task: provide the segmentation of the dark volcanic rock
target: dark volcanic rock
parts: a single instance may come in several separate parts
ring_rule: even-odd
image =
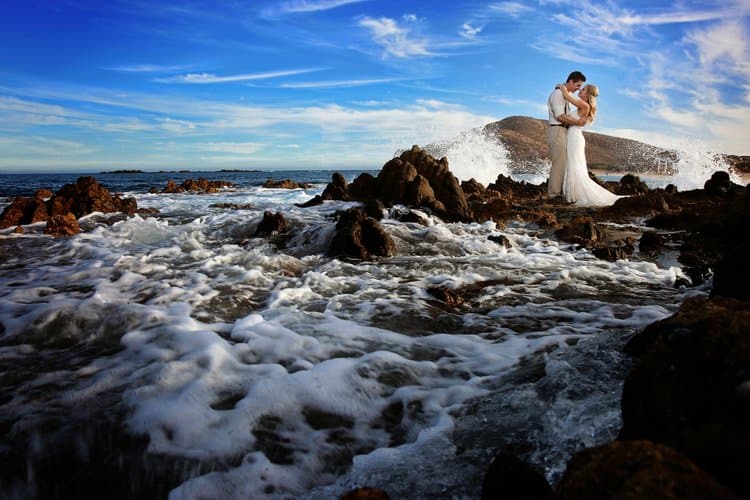
[[[369,261],[373,256],[390,256],[395,248],[395,244],[391,237],[386,233],[378,221],[368,216],[362,208],[352,208],[339,215],[335,234],[328,253],[334,256],[343,255]]]
[[[688,459],[669,447],[642,440],[638,441],[614,441],[602,446],[586,449],[575,455],[568,463],[567,469],[554,497],[561,500],[640,499],[686,500],[719,499],[737,499],[735,495]]]
[[[646,183],[642,182],[639,177],[631,174],[627,174],[620,179],[619,184],[619,189],[617,189],[616,194],[623,195],[634,195],[646,193],[650,190]]]
[[[493,460],[487,470],[482,487],[482,500],[552,500],[554,494],[552,489],[542,474],[509,452],[501,452]]]
[[[713,174],[711,178],[705,182],[704,187],[705,191],[710,194],[722,196],[734,193],[740,186],[731,182],[729,173],[724,171],[718,171]]]
[[[597,258],[613,262],[619,260],[625,260],[629,258],[632,253],[633,249],[625,246],[607,246],[601,247],[594,248],[592,252]]]
[[[625,381],[622,400],[623,427],[620,436],[625,439],[646,439],[672,446],[741,495],[750,497],[750,485],[745,478],[750,466],[750,374],[750,302],[718,298],[688,298],[673,317],[652,324],[631,339],[626,348],[627,352],[641,357]]]
[[[747,264],[748,251],[750,251],[750,245],[746,244],[733,251],[717,262],[714,271],[711,295],[716,296],[729,297],[746,300],[750,299],[750,270]]]

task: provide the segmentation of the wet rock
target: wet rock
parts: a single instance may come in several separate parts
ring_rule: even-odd
[[[18,226],[16,226],[15,230],[14,228],[14,233],[17,234],[24,234],[24,228],[20,225]]]
[[[487,470],[482,486],[482,500],[551,500],[555,497],[552,489],[542,474],[509,452],[503,451],[494,458]]]
[[[364,487],[359,487],[343,495],[340,500],[390,500],[390,498],[385,491],[376,488]]]
[[[594,243],[602,239],[604,233],[598,226],[595,220],[591,217],[581,216],[573,219],[555,233],[559,239],[572,243],[576,243],[585,246],[590,246]]]
[[[627,174],[620,179],[618,189],[616,190],[616,194],[625,195],[637,195],[646,193],[650,191],[649,186],[637,176],[631,174]]]
[[[428,226],[428,221],[423,216],[416,212],[412,210],[403,211],[396,214],[395,218],[401,222],[408,223],[417,223],[424,226]]]
[[[496,197],[486,201],[473,201],[471,204],[471,209],[474,217],[477,222],[493,221],[497,223],[502,223],[509,218],[513,216],[512,206],[506,198]]]
[[[234,184],[228,181],[218,180],[211,180],[201,177],[198,179],[188,179],[184,181],[178,186],[173,180],[169,180],[162,192],[169,194],[189,192],[202,193],[216,193],[222,188],[235,186]]]
[[[730,491],[688,459],[671,448],[644,440],[634,441],[614,441],[605,445],[581,451],[570,460],[562,480],[556,491],[556,498],[562,500],[638,499],[665,499],[697,500],[706,499],[738,499]]]
[[[262,186],[263,188],[286,189],[304,189],[308,188],[312,185],[308,183],[299,183],[290,179],[277,180],[269,179],[264,182]]]
[[[432,296],[444,303],[451,308],[459,307],[464,303],[464,299],[459,295],[455,289],[442,286],[433,287],[427,288],[427,292]]]
[[[138,206],[134,198],[121,199],[118,195],[113,196],[107,189],[94,178],[90,177],[79,177],[75,183],[63,186],[48,202],[49,211],[51,216],[73,213],[77,219],[93,212],[101,212],[105,213],[120,212],[130,215],[134,214]]]
[[[633,249],[632,247],[622,246],[608,246],[604,247],[598,247],[593,249],[592,253],[599,259],[614,262],[618,260],[627,260],[632,255]]]
[[[639,240],[639,252],[650,255],[654,255],[660,252],[663,248],[663,238],[655,231],[646,231],[641,236]]]
[[[723,196],[734,192],[739,186],[731,182],[729,173],[725,171],[718,171],[713,173],[710,179],[705,182],[704,186],[704,190],[709,194]]]
[[[637,217],[650,216],[661,213],[669,212],[670,208],[665,198],[662,190],[654,190],[641,194],[618,199],[612,206],[602,208],[600,212],[605,218],[616,220],[627,219]]]
[[[348,201],[352,199],[348,191],[348,186],[345,177],[337,172],[332,175],[332,182],[327,185],[322,195],[323,199],[330,200],[337,200]]]
[[[620,434],[623,439],[646,439],[674,447],[742,496],[750,496],[750,486],[745,479],[750,466],[750,399],[743,389],[750,379],[750,302],[723,298],[692,297],[687,299],[673,316],[650,325],[630,340],[626,347],[626,352],[640,357],[625,381],[622,399],[623,426]]]
[[[44,200],[38,197],[16,197],[9,206],[5,208],[0,216],[0,229],[4,229],[8,227],[35,223],[47,220],[49,217],[47,206]]]
[[[385,207],[383,203],[378,200],[369,200],[364,203],[363,208],[367,216],[379,221],[383,219]]]
[[[665,188],[665,193],[672,195],[677,194],[679,190],[678,189],[674,184],[668,184]]]
[[[488,240],[492,241],[506,248],[511,248],[512,244],[510,240],[507,236],[503,235],[492,235],[488,237]]]
[[[371,197],[377,190],[377,179],[368,173],[364,173],[355,178],[354,180],[347,188],[352,199],[362,200],[366,200]]]
[[[430,208],[438,212],[445,212],[445,206],[437,200],[434,192],[428,180],[419,173],[412,181],[407,184],[403,197],[403,202],[408,205],[413,206]]]
[[[369,261],[374,256],[390,256],[396,247],[393,240],[376,220],[368,216],[362,208],[352,208],[339,215],[335,234],[328,254],[335,256],[343,255]]]
[[[72,213],[67,213],[63,215],[54,215],[48,220],[45,229],[45,233],[58,237],[61,236],[72,236],[81,232],[81,229],[77,219]]]
[[[277,212],[275,214],[268,211],[265,211],[256,231],[254,236],[265,236],[274,235],[288,231],[288,224],[282,213]]]
[[[208,206],[212,208],[227,209],[242,210],[247,210],[255,208],[252,204],[248,203],[244,204],[230,203],[215,203]]]

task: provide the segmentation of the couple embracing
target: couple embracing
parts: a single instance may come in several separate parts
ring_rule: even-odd
[[[604,206],[611,205],[620,197],[607,190],[591,179],[588,175],[583,128],[594,121],[597,111],[597,98],[600,90],[594,85],[584,85],[586,78],[580,71],[574,71],[569,75],[565,84],[557,85],[548,99],[549,120],[547,133],[552,165],[548,182],[548,195],[553,196],[562,195],[568,202],[583,206]]]

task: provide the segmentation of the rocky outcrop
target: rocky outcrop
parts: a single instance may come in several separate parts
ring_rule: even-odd
[[[626,379],[622,399],[623,428],[620,435],[624,439],[646,439],[669,445],[684,454],[742,496],[750,496],[750,487],[745,478],[750,465],[750,389],[750,303],[733,299],[696,297],[686,300],[675,315],[651,325],[630,340],[626,351],[640,358]]]
[[[269,179],[264,182],[262,186],[263,188],[284,189],[305,189],[311,187],[311,183],[297,182],[290,179],[277,180]]]
[[[94,212],[110,213],[120,212],[130,216],[137,211],[137,204],[134,198],[121,199],[118,194],[113,195],[102,185],[91,176],[77,178],[76,183],[64,185],[58,192],[48,199],[49,191],[37,191],[34,198],[24,197],[18,197],[5,209],[0,217],[0,229],[9,227],[39,222],[48,221],[46,233],[56,235],[71,235],[81,231],[77,223],[73,224],[68,214],[76,219]]]
[[[452,221],[470,221],[472,217],[465,195],[457,179],[450,171],[446,158],[437,160],[415,145],[411,150],[404,152],[399,157],[386,162],[376,178],[366,173],[361,175],[349,185],[340,173],[334,174],[332,182],[328,184],[324,192],[301,206],[312,206],[327,200],[362,201],[378,200],[389,206],[396,204],[403,204],[426,209]]]
[[[234,186],[234,184],[228,181],[218,180],[211,180],[201,177],[196,180],[194,179],[188,179],[177,185],[173,180],[169,180],[166,185],[162,190],[161,193],[171,194],[188,192],[199,193],[215,193],[224,188]]]
[[[256,231],[254,236],[267,236],[279,234],[288,231],[288,223],[282,214],[278,212],[276,213],[265,211]]]
[[[339,219],[336,226],[335,234],[328,253],[333,256],[346,256],[364,260],[369,260],[376,256],[388,256],[392,254],[395,247],[394,241],[384,230],[378,221],[371,217],[361,208],[352,208],[339,214]]]

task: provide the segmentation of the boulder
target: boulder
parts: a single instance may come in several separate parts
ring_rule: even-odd
[[[660,252],[663,248],[663,238],[655,231],[646,231],[641,236],[638,243],[639,247],[639,252],[645,254],[654,255]]]
[[[660,499],[667,500],[738,499],[735,495],[688,459],[669,447],[642,440],[632,441],[614,441],[598,447],[586,449],[578,453],[568,462],[566,471],[557,489],[555,498],[562,500],[640,499]]]
[[[278,212],[274,214],[268,211],[265,211],[262,219],[258,226],[254,236],[266,236],[279,234],[287,231],[288,227],[288,223],[282,214]]]
[[[0,218],[0,229],[4,229],[13,226],[29,224],[46,221],[49,217],[47,205],[43,199],[39,197],[16,197],[10,205],[4,209]]]
[[[374,256],[390,256],[395,248],[395,243],[377,220],[367,216],[363,208],[352,208],[339,214],[339,219],[336,226],[335,234],[328,253],[333,256],[347,256],[369,261]]]
[[[590,247],[596,242],[602,239],[604,232],[598,226],[596,222],[592,217],[582,216],[576,217],[566,224],[560,229],[556,231],[557,238],[567,242],[580,244],[584,246]]]
[[[693,297],[687,299],[673,316],[650,325],[630,340],[626,347],[626,352],[640,357],[626,378],[622,399],[623,425],[620,436],[624,439],[646,439],[672,446],[741,495],[750,497],[750,485],[745,478],[750,466],[750,378],[750,302],[724,298]]]
[[[646,193],[650,191],[649,186],[637,176],[631,174],[627,174],[621,178],[616,193],[622,195],[637,195]]]
[[[67,213],[62,215],[54,215],[48,220],[45,229],[45,233],[49,234],[56,237],[63,236],[72,236],[81,232],[81,229],[77,219],[72,213]]]
[[[724,171],[717,171],[712,174],[711,178],[704,183],[704,190],[708,193],[714,195],[723,196],[734,193],[738,185],[732,183],[728,172]]]
[[[72,213],[77,219],[93,212],[101,212],[105,213],[120,212],[130,215],[134,214],[137,208],[136,202],[134,198],[120,199],[118,195],[112,196],[108,190],[93,177],[88,176],[78,178],[75,184],[66,184],[48,201],[50,216],[61,215]]]

